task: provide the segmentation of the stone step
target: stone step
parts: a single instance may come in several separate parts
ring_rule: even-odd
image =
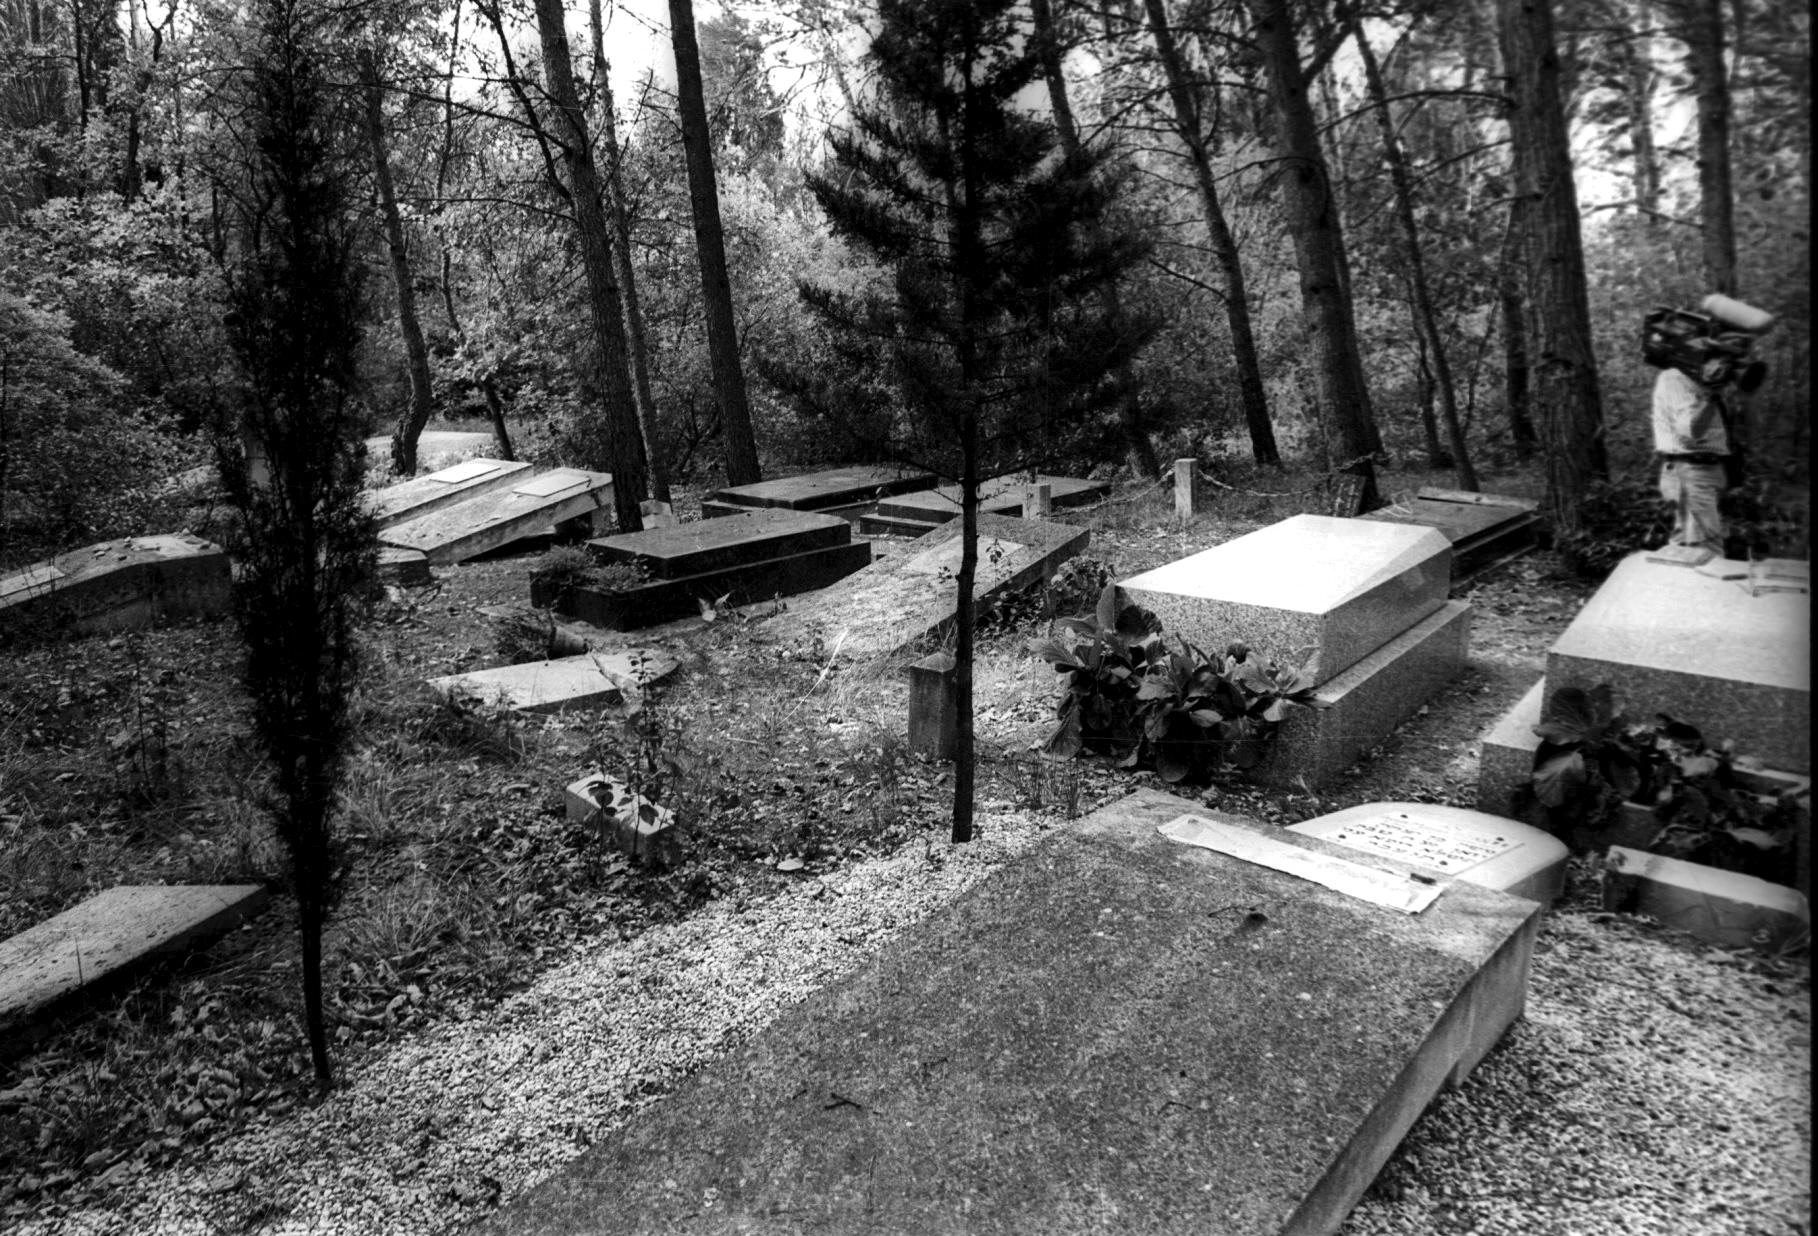
[[[586,543],[591,553],[602,562],[624,562],[642,567],[653,580],[676,580],[756,565],[808,551],[850,544],[852,527],[846,520],[831,515],[772,508],[742,510],[724,517],[594,539]]]
[[[1697,568],[1649,561],[1645,550],[1622,560],[1549,651],[1546,669],[1548,688],[1612,686],[1620,710],[1646,717],[1662,712],[1698,728],[1712,747],[1731,739],[1739,755],[1754,757],[1767,766],[1803,773],[1810,771],[1810,595],[1783,591],[1749,595],[1746,563],[1726,564],[1743,578],[1721,578],[1729,572],[1721,559]]]
[[[85,633],[136,629],[186,617],[212,617],[226,613],[232,596],[229,559],[219,545],[188,534],[130,537],[77,549],[0,578],[0,632],[66,628]]]
[[[1302,514],[1118,583],[1125,600],[1155,613],[1168,635],[1182,637],[1210,653],[1239,640],[1266,657],[1311,669],[1316,683],[1326,682],[1442,607],[1449,591],[1451,550],[1444,536],[1430,527]]]
[[[469,460],[434,472],[368,492],[366,500],[381,529],[393,526],[447,507],[473,496],[509,488],[532,474],[532,465],[481,457]]]
[[[981,1232],[1201,1232],[1245,1236],[1334,1232],[1431,1100],[1494,1044],[1522,1011],[1541,908],[1532,901],[1457,881],[1417,915],[1368,903],[1276,868],[1166,838],[1159,830],[1185,816],[1214,819],[1234,834],[1329,865],[1347,859],[1383,880],[1412,885],[1412,868],[1234,817],[1152,790],[1135,793],[1078,821],[894,938],[864,967],[803,1001],[479,1225],[479,1233],[805,1230],[880,1233]]]
[[[111,888],[0,943],[0,1058],[11,1057],[41,1039],[58,1018],[87,998],[99,998],[144,973],[156,963],[203,947],[265,907],[269,893],[259,885],[203,885],[129,886]]]
[[[612,519],[613,493],[611,475],[569,468],[556,468],[516,480],[512,487],[468,497],[458,503],[380,531],[381,543],[423,551],[432,566],[461,562],[519,540],[546,534],[555,526],[572,520],[589,521],[598,532],[600,523]]]
[[[871,546],[863,542],[830,545],[762,562],[672,579],[654,580],[634,587],[610,592],[586,587],[555,588],[532,581],[532,603],[552,606],[564,615],[610,630],[632,630],[699,613],[703,602],[712,606],[723,599],[734,607],[760,603],[779,596],[792,596],[833,585],[872,563]]]

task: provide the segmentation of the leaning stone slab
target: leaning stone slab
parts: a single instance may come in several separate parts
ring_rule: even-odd
[[[1239,640],[1281,662],[1312,666],[1315,682],[1326,682],[1437,610],[1446,600],[1450,583],[1450,548],[1444,536],[1431,528],[1302,514],[1119,583],[1126,600],[1154,612],[1167,631],[1210,651]]]
[[[1417,915],[1368,903],[1279,870],[1164,838],[1157,829],[1182,815],[1215,816],[1193,801],[1143,790],[1084,818],[899,936],[862,969],[806,1000],[479,1226],[486,1233],[978,1232],[1011,1233],[1200,1232],[1239,1236],[1334,1232],[1400,1141],[1467,1056],[1494,1041],[1521,1010],[1540,906],[1460,881]],[[1217,817],[1236,829],[1322,859],[1345,858],[1406,882],[1408,868],[1232,817]]]
[[[882,497],[931,486],[937,480],[932,474],[895,465],[856,465],[722,489],[703,497],[703,516],[715,517],[750,508],[777,507],[803,511],[821,511],[855,518]]]
[[[1606,855],[1604,900],[1607,909],[1645,914],[1700,938],[1723,946],[1777,948],[1810,929],[1810,912],[1806,897],[1796,890],[1751,876],[1621,846],[1611,846]]]
[[[1468,655],[1471,610],[1466,602],[1451,601],[1315,689],[1315,704],[1291,708],[1277,731],[1266,759],[1252,774],[1267,784],[1289,789],[1303,783],[1319,787],[1350,767],[1360,755],[1381,742],[1463,669]]]
[[[12,1055],[43,1036],[51,1022],[85,995],[94,995],[138,975],[157,960],[202,947],[262,909],[269,896],[259,885],[191,885],[187,886],[118,886],[96,895],[54,917],[0,943],[0,1057]]]
[[[624,703],[626,684],[638,686],[659,680],[677,668],[675,659],[639,649],[610,653],[591,652],[577,656],[537,661],[428,679],[428,688],[442,696],[474,699],[487,705],[527,713],[557,713],[574,709],[614,707]]]
[[[1339,845],[1396,859],[1439,879],[1458,879],[1551,905],[1563,890],[1568,849],[1561,841],[1544,831],[1510,819],[1445,805],[1405,802],[1361,804],[1290,826],[1288,831],[1325,839]]]
[[[380,531],[380,542],[424,552],[432,566],[460,562],[525,537],[546,533],[555,525],[578,519],[598,522],[598,513],[614,503],[611,475],[569,468],[558,468],[518,479],[509,488],[470,497],[458,503]]]
[[[230,571],[227,557],[219,545],[185,533],[135,537],[105,542],[57,556],[0,579],[0,630],[29,626],[68,627],[82,633],[140,628],[171,619],[215,616],[226,612],[230,603]]]
[[[481,457],[468,460],[442,469],[369,492],[366,500],[380,528],[386,528],[452,505],[476,495],[511,487],[532,474],[532,465]]]
[[[1549,651],[1546,674],[1549,692],[1569,685],[1587,689],[1609,683],[1622,710],[1645,717],[1661,712],[1697,727],[1712,746],[1733,739],[1738,754],[1753,756],[1770,766],[1800,773],[1810,770],[1810,595],[1781,591],[1751,596],[1745,582],[1649,560],[1645,550],[1624,558]],[[1746,577],[1747,564],[1735,564]]]
[[[901,547],[897,552],[816,593],[790,601],[786,613],[761,621],[756,628],[758,636],[783,642],[818,637],[826,649],[858,655],[889,655],[945,628],[953,619],[957,602],[956,582],[962,548],[959,521],[952,521]],[[978,559],[974,596],[980,601],[1051,575],[1055,568],[1084,549],[1090,537],[1086,530],[1058,523],[982,515],[978,519]]]

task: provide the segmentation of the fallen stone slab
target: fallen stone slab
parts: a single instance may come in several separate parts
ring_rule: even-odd
[[[1183,637],[1210,653],[1238,640],[1275,660],[1310,667],[1316,684],[1328,681],[1438,609],[1446,600],[1450,585],[1450,547],[1443,535],[1431,528],[1302,514],[1118,583],[1126,600],[1156,614],[1168,634]]]
[[[532,474],[531,464],[479,457],[368,492],[366,500],[380,528],[389,527],[452,505],[473,496],[511,487]]]
[[[1569,848],[1552,835],[1526,824],[1482,812],[1436,804],[1405,802],[1365,803],[1289,826],[1288,832],[1319,837],[1342,846],[1395,859],[1438,879],[1458,879],[1551,905],[1563,890]]]
[[[702,516],[712,518],[756,507],[775,507],[835,514],[854,520],[882,497],[932,486],[936,480],[933,474],[896,465],[856,465],[722,489],[703,496]]]
[[[1649,915],[1667,925],[1713,943],[1731,947],[1780,948],[1810,929],[1809,901],[1800,891],[1751,876],[1622,846],[1610,846],[1605,858],[1604,902],[1607,909]]]
[[[623,705],[627,684],[640,687],[664,678],[677,667],[675,659],[651,651],[633,649],[607,653],[594,652],[427,679],[427,687],[444,697],[474,700],[484,705],[537,714]]]
[[[175,885],[171,886],[119,886],[103,892],[0,943],[0,1057],[14,1054],[42,1038],[56,1019],[87,998],[95,998],[144,973],[155,962],[201,948],[258,912],[268,902],[268,892],[259,885]]]
[[[186,617],[212,617],[227,613],[231,599],[231,575],[227,557],[220,546],[187,533],[124,538],[75,550],[0,578],[0,631],[68,629],[86,633],[136,629]]]
[[[1533,901],[1454,881],[1417,915],[1367,902],[1284,871],[1164,837],[1159,830],[1184,816],[1207,818],[1255,841],[1413,886],[1410,869],[1210,810],[1192,801],[1144,790],[1090,814],[902,934],[859,971],[815,994],[479,1225],[481,1233],[985,1232],[1004,1233],[1204,1232],[1227,1236],[1334,1232],[1411,1126],[1468,1056],[1480,1055],[1521,1011],[1540,908]]]
[[[962,549],[959,521],[951,521],[820,591],[788,601],[786,612],[759,622],[755,629],[760,638],[779,641],[818,639],[829,652],[837,646],[850,655],[891,655],[951,624],[957,602],[957,575]],[[1089,540],[1089,532],[1065,524],[983,515],[978,518],[978,559],[974,595],[979,602],[1050,576],[1061,563],[1083,551]]]
[[[1754,757],[1769,766],[1799,773],[1810,771],[1810,595],[1792,592],[1749,593],[1746,563],[1728,564],[1740,578],[1729,578],[1720,561],[1695,569],[1652,561],[1644,550],[1622,560],[1547,653],[1547,693],[1572,685],[1586,690],[1609,683],[1621,709],[1646,718],[1661,712],[1698,728],[1712,747],[1732,739],[1739,754]]]
[[[382,530],[378,536],[382,543],[424,552],[431,566],[457,563],[523,538],[546,534],[557,524],[586,520],[598,530],[599,511],[610,511],[613,501],[611,475],[569,468],[558,468],[518,479],[508,488],[468,497],[455,504]]]

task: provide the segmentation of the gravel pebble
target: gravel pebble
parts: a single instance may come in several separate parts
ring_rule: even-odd
[[[424,1233],[446,1229],[524,1191],[694,1071],[868,958],[879,946],[1039,840],[1045,828],[1024,815],[992,814],[971,846],[911,846],[742,907],[726,900],[691,918],[571,960],[490,1010],[470,1012],[364,1057],[325,1103],[223,1138],[206,1163],[150,1171],[134,1179],[120,1205],[26,1223],[29,1234]],[[1479,1234],[1789,1233],[1810,1231],[1810,1007],[1805,977],[1771,979],[1744,959],[1607,915],[1563,911],[1549,916],[1536,957],[1526,1017],[1462,1088],[1438,1098],[1343,1227],[1348,1236],[1384,1233]]]

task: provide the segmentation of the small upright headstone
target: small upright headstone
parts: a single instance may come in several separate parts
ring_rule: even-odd
[[[937,760],[952,760],[957,752],[957,701],[955,687],[955,658],[944,650],[916,662],[909,667],[910,695],[908,740],[912,750]]]
[[[1363,476],[1346,472],[1335,476],[1332,492],[1331,516],[1338,518],[1354,518],[1362,513],[1364,482]]]
[[[1195,503],[1197,494],[1199,465],[1196,458],[1181,458],[1174,462],[1174,501],[1176,517],[1183,521],[1191,520],[1195,513]]]
[[[1022,516],[1031,519],[1047,519],[1052,516],[1053,504],[1053,491],[1051,483],[1038,481],[1029,485]]]

